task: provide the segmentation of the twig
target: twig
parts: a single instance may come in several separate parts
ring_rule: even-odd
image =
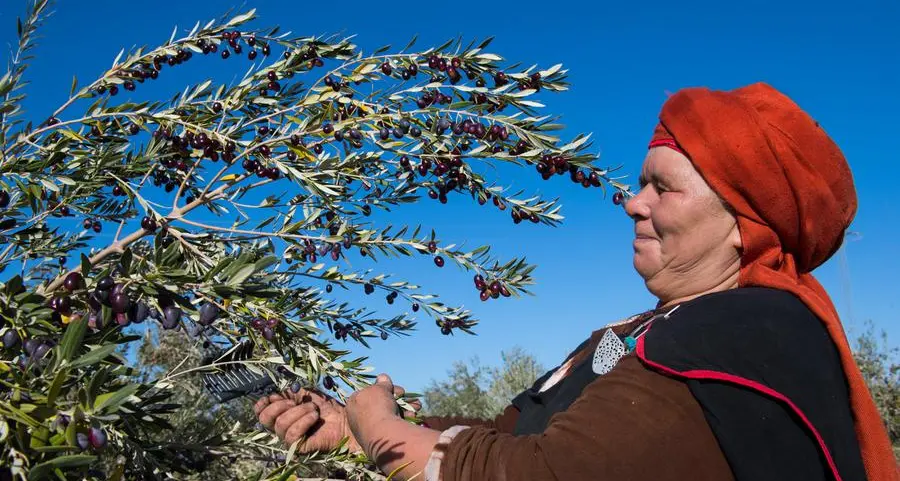
[[[125,247],[136,241],[145,235],[146,231],[143,229],[139,229],[118,241],[116,241],[93,256],[89,260],[92,265],[114,253],[119,253],[123,252]],[[37,292],[41,294],[52,292],[60,287],[64,281],[65,277],[68,273],[81,271],[81,266],[80,264],[71,270],[64,273],[59,276],[45,288],[39,286]]]
[[[168,233],[177,239],[180,243],[193,252],[197,256],[202,258],[208,262],[212,261],[205,255],[195,246],[186,240],[184,238],[182,233],[178,231],[173,229],[169,229]]]
[[[10,243],[4,250],[1,254],[0,252],[0,260],[4,259],[12,248],[14,247],[14,243]]]
[[[182,217],[175,220],[188,224],[206,229],[232,233],[256,236],[273,236],[283,238],[305,240],[309,239],[316,240],[321,240],[322,236],[315,236],[292,234],[284,234],[273,232],[266,232],[220,227],[191,220]]]
[[[120,221],[120,222],[115,235],[114,238],[114,242],[117,242],[124,226],[125,222],[124,220]]]

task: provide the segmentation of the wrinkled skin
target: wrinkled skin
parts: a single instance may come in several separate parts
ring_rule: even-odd
[[[262,398],[254,405],[254,411],[261,424],[272,431],[288,446],[305,436],[305,441],[298,445],[297,452],[308,453],[316,451],[329,451],[337,447],[343,438],[349,438],[348,446],[352,453],[362,451],[350,429],[345,406],[331,396],[314,390],[302,389],[296,393],[289,390]],[[394,386],[393,393],[395,397],[401,396],[406,392],[401,386]],[[422,407],[418,400],[410,404],[416,411]]]
[[[641,188],[638,194],[626,202],[625,211],[633,219],[635,228],[634,253],[634,268],[644,280],[648,290],[665,305],[676,304],[704,294],[737,287],[740,267],[740,251],[742,243],[736,219],[706,182],[687,157],[677,151],[664,147],[657,147],[650,150],[645,160],[640,177]]]

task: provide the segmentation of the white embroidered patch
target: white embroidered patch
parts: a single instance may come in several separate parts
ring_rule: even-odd
[[[626,348],[623,342],[619,338],[611,329],[607,329],[603,335],[594,353],[592,367],[594,373],[600,375],[604,375],[612,370],[618,362],[626,353]]]
[[[632,322],[639,317],[640,317],[640,314],[636,315],[634,315],[619,321],[608,324],[603,327],[609,328],[624,325]]]

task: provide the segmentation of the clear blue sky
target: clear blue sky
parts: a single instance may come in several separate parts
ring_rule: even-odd
[[[570,71],[571,91],[547,98],[549,111],[562,114],[567,136],[583,131],[592,132],[605,164],[623,166],[622,174],[637,174],[657,115],[668,91],[699,85],[727,89],[765,80],[790,95],[828,130],[849,158],[859,193],[860,210],[852,229],[862,234],[860,239],[847,245],[845,268],[837,257],[816,271],[852,330],[869,318],[888,331],[893,345],[900,340],[897,318],[900,263],[896,184],[900,171],[896,140],[900,127],[900,37],[895,24],[900,15],[900,4],[891,0],[758,2],[523,2],[432,3],[424,2],[319,2],[247,1],[260,14],[255,26],[276,25],[299,34],[356,33],[356,42],[369,52],[386,43],[400,48],[416,33],[423,49],[459,35],[472,39],[497,36],[490,49],[510,60],[547,67],[561,61]],[[654,305],[631,266],[631,221],[595,189],[586,190],[565,181],[541,183],[532,172],[514,171],[507,183],[563,200],[564,224],[558,228],[511,223],[507,213],[466,204],[459,199],[444,207],[432,202],[398,210],[394,223],[422,223],[437,230],[442,239],[476,245],[491,244],[501,259],[524,254],[536,265],[535,297],[480,303],[469,274],[450,266],[438,271],[427,257],[382,264],[382,269],[442,294],[447,302],[469,306],[482,321],[477,336],[444,337],[426,320],[415,337],[374,343],[371,350],[360,349],[380,371],[390,372],[397,383],[421,390],[431,378],[442,378],[450,363],[478,354],[484,363],[498,363],[500,350],[519,344],[550,368],[595,328]],[[66,98],[74,74],[83,82],[107,69],[121,47],[165,42],[176,24],[183,30],[222,14],[228,2],[201,0],[174,2],[84,0],[60,2],[43,30],[35,60],[27,75],[31,83],[26,107],[31,119],[42,120]],[[209,75],[227,83],[247,65],[207,58],[190,62],[176,72],[167,70],[153,86],[140,86],[138,94],[166,98]],[[24,1],[6,0],[0,4],[0,46],[14,46],[15,18],[24,12]],[[387,307],[381,298],[360,298],[378,307]]]

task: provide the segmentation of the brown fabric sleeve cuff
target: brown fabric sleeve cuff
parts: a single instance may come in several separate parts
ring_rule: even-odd
[[[470,426],[454,426],[442,432],[426,465],[424,473],[424,481],[441,481],[442,477],[441,472],[441,468],[443,460],[446,456],[449,445],[456,436],[463,431],[470,428]]]

